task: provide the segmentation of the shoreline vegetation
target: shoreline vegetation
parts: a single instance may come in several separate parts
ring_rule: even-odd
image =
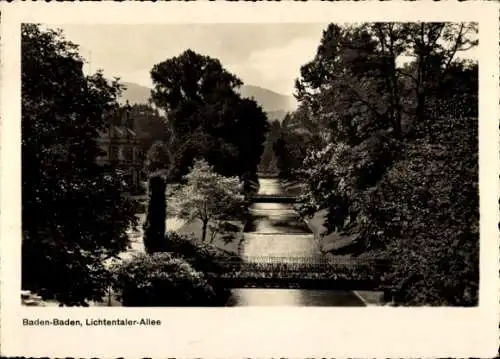
[[[120,302],[125,306],[225,306],[231,294],[230,289],[225,287],[216,279],[222,270],[218,263],[237,258],[236,254],[220,248],[222,242],[226,245],[235,240],[242,227],[235,220],[244,213],[244,197],[240,193],[243,188],[238,177],[225,177],[218,174],[205,160],[200,159],[195,161],[188,174],[183,176],[184,182],[180,185],[167,187],[165,176],[151,175],[150,180],[151,190],[148,194],[149,203],[145,217],[143,241],[145,251],[136,254],[120,263],[116,263],[113,269],[114,277],[112,281],[113,290]],[[166,218],[178,218],[176,232],[165,226]],[[230,230],[234,231],[232,236],[226,232]]]
[[[220,255],[227,256],[236,257],[240,255],[240,248],[244,240],[244,229],[246,221],[242,220],[233,220],[229,222],[236,227],[239,231],[232,232],[229,239],[224,233],[216,232],[212,238],[209,233],[209,239],[203,243],[199,238],[202,232],[202,223],[198,220],[194,220],[190,222],[174,217],[166,217],[166,224],[167,236],[172,235],[190,242],[189,247],[193,250],[198,246],[210,248],[211,246],[215,251],[212,255],[218,251]],[[131,248],[119,254],[119,259],[110,261],[110,265],[124,264],[135,261],[144,254],[144,247],[142,226],[146,217],[146,213],[137,213],[138,221],[137,231],[129,231],[131,242]],[[309,228],[317,240],[319,240],[323,251],[325,252],[325,242],[330,241],[335,242],[339,236],[332,235],[321,237],[321,234],[324,229],[323,223],[324,219],[325,211],[318,211],[313,217],[304,222]],[[382,292],[369,290],[357,290],[356,295],[362,298],[363,302],[367,305],[383,305]],[[109,291],[107,296],[103,302],[94,302],[88,303],[92,306],[124,306],[117,294],[113,291]],[[302,188],[297,183],[287,186],[285,182],[283,186],[287,195],[291,194],[297,195],[299,191],[290,192],[289,188]],[[230,299],[227,290],[220,289],[223,300],[219,300],[217,306],[225,306],[224,298]],[[167,195],[172,195],[175,190],[179,188],[179,184],[177,183],[168,186]],[[45,301],[42,305],[51,306],[57,306],[57,302]],[[173,251],[173,255],[182,257],[181,251],[177,252]],[[168,196],[166,199],[168,208]],[[213,305],[218,302],[212,302]]]
[[[335,231],[328,233],[326,225],[328,209],[324,208],[317,211],[311,215],[304,218],[302,218],[314,235],[316,241],[320,247],[321,252],[333,255],[346,255],[358,239],[359,233],[348,233]],[[280,181],[285,195],[290,196],[295,196],[299,197],[305,193],[306,185],[298,181],[282,180]]]

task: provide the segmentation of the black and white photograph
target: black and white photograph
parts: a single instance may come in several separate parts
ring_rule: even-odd
[[[25,4],[1,12],[1,144],[0,201],[2,354],[31,357],[272,358],[489,357],[498,351],[499,254],[498,219],[500,151],[499,4],[439,2],[333,4],[328,2],[242,3],[197,1],[142,4],[120,3],[46,7]]]
[[[25,305],[52,306],[372,306],[475,306],[478,302],[479,266],[478,139],[478,23],[443,22],[366,22],[357,24],[328,23],[296,24],[69,25],[22,24],[22,300]]]

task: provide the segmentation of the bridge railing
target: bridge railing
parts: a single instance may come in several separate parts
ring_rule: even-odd
[[[281,196],[273,195],[262,195],[258,194],[260,195],[248,195],[247,200],[255,203],[256,202],[260,202],[271,203],[275,202],[282,203],[295,203],[299,201],[299,199],[297,196],[285,195]]]
[[[287,255],[283,256],[236,256],[233,258],[225,259],[224,262],[237,262],[260,263],[271,263],[275,264],[280,263],[300,263],[327,264],[350,265],[387,265],[391,262],[383,259],[361,258],[343,257],[325,256],[321,255],[315,256],[306,256]]]
[[[382,277],[374,273],[343,273],[331,272],[327,273],[305,272],[266,272],[244,271],[239,271],[235,272],[229,272],[218,275],[217,277],[223,279],[242,279],[246,280],[253,279],[270,279],[281,280],[285,279],[306,280],[332,280],[355,281],[363,281],[382,282]]]
[[[253,194],[248,197],[253,198],[286,198],[295,199],[299,196],[288,194]]]
[[[227,276],[262,277],[310,277],[333,278],[339,276],[357,278],[368,278],[380,277],[390,269],[390,264],[386,261],[361,259],[343,258],[307,257],[243,257],[243,261],[239,260],[226,260],[217,262],[223,270],[223,274]]]

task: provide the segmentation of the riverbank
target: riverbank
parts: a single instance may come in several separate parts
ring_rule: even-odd
[[[349,248],[356,243],[358,236],[357,234],[351,235],[347,235],[335,232],[326,235],[326,229],[324,225],[327,213],[326,209],[316,212],[314,216],[306,222],[314,233],[316,241],[322,252],[328,255],[337,257],[344,256],[351,256],[348,251]],[[358,290],[352,292],[367,306],[382,306],[386,304],[384,300],[384,293],[381,291],[368,291]]]
[[[343,254],[348,249],[355,244],[358,237],[358,233],[348,234],[342,232],[336,231],[327,234],[327,230],[325,224],[328,210],[324,209],[317,212],[311,217],[306,220],[318,243],[321,248],[321,251],[325,253],[338,254]]]
[[[305,219],[305,221],[314,235],[321,252],[335,254],[335,252],[340,251],[347,248],[355,243],[357,238],[357,234],[349,234],[338,232],[334,232],[326,234],[327,231],[325,225],[327,213],[327,209],[322,209],[314,214],[312,217]],[[299,182],[287,180],[280,180],[281,186],[285,195],[290,196],[299,196],[304,192],[306,188],[305,184]]]
[[[243,233],[244,223],[240,221],[227,221],[235,231],[219,233],[221,232],[212,233],[209,228],[207,231],[205,243],[209,243],[222,250],[238,255],[241,242],[243,241]],[[178,234],[191,236],[195,240],[201,242],[202,230],[202,222],[199,220],[195,220],[184,224],[175,230]]]
[[[306,222],[314,233],[316,241],[322,252],[330,256],[341,257],[344,249],[347,249],[354,244],[357,237],[357,235],[343,235],[337,232],[325,235],[326,229],[324,225],[327,212],[325,209],[317,212],[312,218],[306,221]],[[369,291],[357,290],[352,292],[363,302],[365,306],[381,306],[385,305],[384,294],[382,291]],[[350,257],[350,254],[346,254],[342,255]]]
[[[321,252],[329,256],[336,257],[350,257],[349,250],[356,242],[358,238],[358,234],[349,234],[336,231],[328,234],[325,224],[327,217],[328,211],[324,209],[317,212],[312,216],[304,220],[308,227],[313,232],[315,241]],[[352,293],[367,306],[380,306],[385,305],[383,292],[379,291],[367,291],[357,290]],[[290,195],[299,196],[304,192],[305,186],[299,183],[290,181],[280,181],[282,187],[286,195]]]

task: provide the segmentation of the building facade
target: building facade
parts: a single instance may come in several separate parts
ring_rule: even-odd
[[[127,104],[108,116],[106,130],[99,134],[98,143],[104,154],[98,158],[98,163],[104,166],[108,166],[120,172],[124,177],[131,190],[134,191],[140,190],[144,179],[143,168],[144,155],[143,151],[141,138],[135,129],[135,122],[131,112],[131,107]]]

